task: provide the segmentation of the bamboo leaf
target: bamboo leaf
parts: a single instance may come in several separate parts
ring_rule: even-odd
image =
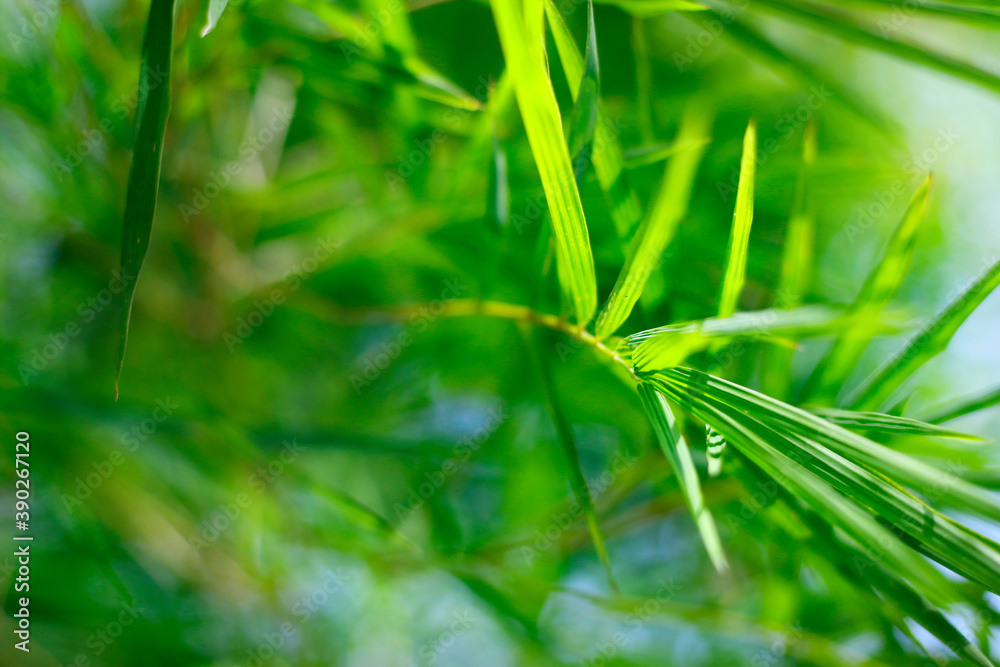
[[[598,100],[597,121],[592,157],[594,170],[601,188],[609,202],[613,221],[620,238],[627,238],[638,225],[642,216],[639,199],[629,184],[623,169],[624,159],[619,137],[620,131],[609,122]],[[565,76],[571,82],[584,80],[585,62],[565,21],[553,3],[549,1],[545,5],[545,11]],[[570,85],[570,91],[576,103],[581,89]]]
[[[503,52],[512,77],[525,128],[546,196],[556,246],[557,270],[561,286],[570,299],[578,324],[585,325],[591,318],[596,308],[596,286],[593,260],[585,217],[577,188],[555,97],[546,70],[542,34],[526,30],[524,17],[518,5],[504,0],[491,0]],[[532,0],[531,6],[542,0]]]
[[[705,547],[716,570],[722,572],[729,568],[712,515],[704,505],[700,482],[686,441],[677,429],[676,420],[665,397],[650,384],[639,382],[638,391],[647,415],[653,425],[658,440],[666,456],[673,467],[683,494],[700,533]]]
[[[136,109],[136,130],[127,188],[123,225],[121,260],[121,278],[123,286],[119,315],[117,358],[115,372],[115,393],[117,399],[127,340],[132,305],[138,278],[150,240],[159,182],[164,135],[170,107],[170,83],[174,22],[174,0],[152,0],[148,17],[138,87],[140,93]]]
[[[853,410],[875,410],[882,406],[903,381],[910,377],[924,364],[944,349],[960,326],[978,306],[1000,283],[1000,261],[985,271],[943,310],[929,322],[852,394],[847,403]]]
[[[914,194],[900,222],[891,237],[885,252],[868,277],[855,300],[849,308],[847,316],[854,320],[854,325],[841,331],[829,350],[819,363],[803,390],[803,400],[811,398],[819,404],[827,404],[833,400],[843,384],[851,374],[875,333],[869,323],[877,322],[880,313],[894,296],[910,268],[916,244],[917,233],[924,218],[931,180],[929,175]]]
[[[970,440],[984,440],[979,436],[973,435],[941,427],[934,424],[910,418],[878,413],[862,412],[856,412],[831,408],[807,408],[810,412],[827,420],[851,430],[892,435],[921,435]]]
[[[756,160],[756,122],[751,120],[744,135],[743,149],[732,228],[725,263],[725,271],[721,290],[719,316],[723,318],[729,317],[736,311],[739,298],[745,282],[746,264],[749,236],[753,217],[754,183]]]
[[[686,215],[696,172],[703,153],[712,120],[699,105],[691,105],[685,113],[677,141],[701,147],[675,154],[668,165],[648,218],[644,221],[630,247],[628,257],[605,307],[598,318],[595,334],[599,340],[614,333],[627,318],[639,297],[651,273],[659,263],[663,251],[673,238],[680,223]]]

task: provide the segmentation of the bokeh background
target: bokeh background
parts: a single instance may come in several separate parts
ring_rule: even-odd
[[[613,594],[569,490],[567,466],[524,333],[510,321],[436,315],[446,303],[483,297],[558,311],[551,295],[537,296],[535,244],[544,200],[515,104],[495,119],[495,135],[507,153],[514,225],[498,232],[488,219],[491,120],[480,110],[456,108],[400,63],[410,53],[483,104],[504,67],[489,5],[471,0],[391,2],[231,1],[214,30],[202,38],[205,5],[178,3],[172,100],[152,242],[136,295],[120,397],[115,401],[116,277],[147,3],[117,0],[3,1],[0,5],[0,381],[4,446],[1,507],[13,504],[14,432],[31,433],[33,494],[32,654],[14,653],[5,615],[0,663],[16,665],[691,665],[782,665],[933,664],[861,597],[795,543],[774,543],[770,523],[755,515],[739,530],[721,529],[734,571],[720,577],[712,568],[636,397],[586,351],[555,335],[542,339],[597,502],[621,596]],[[720,282],[743,131],[752,116],[760,132],[755,216],[743,309],[774,304],[783,243],[807,123],[817,128],[819,152],[810,187],[817,223],[815,271],[807,302],[850,303],[920,181],[933,171],[932,202],[911,273],[894,305],[914,320],[941,306],[1000,254],[1000,93],[805,25],[754,2],[710,4],[719,12],[659,12],[653,0],[596,5],[603,100],[626,150],[672,142],[685,106],[695,99],[714,110],[713,138],[699,172],[690,212],[625,332],[712,314]],[[992,72],[1000,72],[1000,16],[969,22],[910,9],[927,3],[851,2],[823,6]],[[1000,372],[1000,302],[994,296],[964,325],[950,347],[906,388],[916,409],[989,387]],[[623,258],[606,205],[592,176],[582,188],[602,297],[612,288]],[[725,475],[705,489],[718,518],[744,510],[748,492]],[[627,173],[645,204],[664,167],[633,160]],[[823,339],[803,342],[793,358],[799,383],[825,348]],[[867,352],[852,386],[903,340],[885,335]],[[1000,423],[994,410],[964,418],[960,428],[995,439]],[[331,6],[353,15],[366,32],[345,35],[324,19]],[[585,42],[586,5],[559,5],[580,46]],[[0,551],[0,595],[11,610],[13,549]],[[753,385],[761,358],[754,343],[733,370]],[[565,115],[571,104],[568,85],[554,56],[550,71]],[[994,457],[986,447],[967,460],[986,480]],[[952,619],[988,638],[994,630],[957,610]],[[367,39],[393,46],[380,61],[369,56]],[[384,313],[423,303],[399,322]],[[773,49],[752,48],[748,30]]]

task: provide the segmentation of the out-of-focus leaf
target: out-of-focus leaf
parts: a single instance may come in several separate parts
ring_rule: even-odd
[[[852,409],[866,411],[877,410],[905,380],[912,376],[920,367],[944,349],[960,326],[978,306],[1000,283],[1000,260],[985,271],[944,309],[929,322],[898,351],[894,354],[866,381],[856,390],[846,402]]]
[[[671,143],[663,143],[636,147],[625,151],[625,167],[629,169],[650,165],[665,160],[679,152],[696,148],[709,142],[708,137],[703,140],[695,143],[675,141]]]
[[[960,432],[915,419],[879,413],[861,412],[856,412],[831,408],[815,408],[809,407],[809,411],[831,422],[855,431],[878,433],[893,435],[922,435],[969,440],[984,440],[979,436]]]
[[[593,260],[586,222],[562,128],[558,106],[546,70],[542,35],[526,29],[524,17],[518,4],[500,0],[492,0],[491,4],[505,58],[512,77],[525,128],[546,196],[556,247],[558,276],[564,292],[569,298],[578,323],[583,326],[590,320],[596,308],[596,285]],[[542,0],[531,0],[532,9]]]
[[[938,52],[928,46],[915,44],[887,37],[841,13],[833,13],[807,3],[790,4],[781,0],[759,0],[753,7],[774,13],[796,22],[808,25],[821,32],[834,35],[844,40],[892,55],[899,58],[952,76],[1000,93],[1000,76]]]
[[[711,118],[705,110],[698,105],[691,105],[685,113],[677,141],[702,147],[676,154],[668,165],[652,208],[632,243],[626,261],[607,303],[599,316],[596,328],[596,338],[602,339],[614,333],[627,318],[639,297],[651,272],[659,265],[662,253],[674,236],[681,220],[686,216],[695,174],[704,151],[705,142],[711,126]]]
[[[487,214],[490,220],[497,229],[503,229],[508,224],[510,217],[510,200],[506,153],[495,134],[493,138],[493,153],[490,165],[488,188]]]
[[[961,399],[952,403],[930,411],[925,421],[932,424],[940,424],[980,410],[995,406],[1000,403],[1000,387],[996,387],[973,397]]]
[[[123,366],[132,305],[138,278],[150,240],[159,182],[164,135],[170,107],[170,84],[174,21],[174,0],[152,0],[146,28],[138,88],[140,92],[136,110],[136,131],[128,182],[123,223],[121,266],[122,289],[119,318],[117,356],[115,372],[115,393],[117,398],[119,382]]]
[[[880,313],[894,296],[909,270],[916,245],[917,233],[924,218],[931,180],[929,175],[914,194],[882,257],[869,275],[847,313],[854,321],[854,325],[841,331],[828,351],[821,360],[803,390],[803,400],[811,400],[819,404],[828,404],[835,398],[842,385],[850,375],[874,334],[869,322],[876,323]]]
[[[600,88],[600,73],[592,2],[588,1],[588,30],[584,71],[575,98],[575,105],[571,116],[568,140],[570,155],[573,161],[575,178],[579,187],[588,167],[592,161],[592,155],[599,110]]]
[[[592,156],[594,170],[601,188],[609,202],[611,213],[619,238],[627,238],[639,224],[642,216],[639,199],[629,184],[623,169],[624,158],[619,136],[620,131],[609,122],[602,108],[598,103],[597,125]],[[566,79],[571,82],[570,91],[575,102],[580,91],[580,87],[573,87],[572,82],[583,80],[585,66],[585,60],[576,44],[570,31],[563,18],[552,2],[546,2],[545,11]]]
[[[813,271],[815,234],[815,216],[809,202],[808,184],[817,152],[816,125],[810,121],[806,126],[803,138],[802,161],[796,183],[795,198],[786,231],[783,251],[781,275],[776,298],[778,308],[794,308],[800,306],[810,284]],[[786,396],[791,380],[791,366],[792,350],[776,346],[768,349],[762,369],[762,385],[766,394],[780,398]]]
[[[756,122],[751,120],[745,133],[743,144],[743,150],[731,233],[726,256],[724,275],[721,290],[719,312],[721,318],[729,317],[736,311],[745,280],[749,236],[753,218],[754,186],[756,159]]]
[[[665,454],[673,467],[680,486],[710,558],[717,571],[722,572],[728,569],[728,564],[720,541],[715,523],[709,510],[705,507],[699,478],[687,444],[677,427],[675,417],[664,395],[650,384],[639,382],[638,391],[647,415],[653,425],[658,440]]]

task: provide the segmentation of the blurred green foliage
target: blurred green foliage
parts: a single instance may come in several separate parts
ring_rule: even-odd
[[[994,437],[996,392],[966,401],[995,371],[986,352],[996,335],[982,324],[966,353],[914,373],[992,289],[997,238],[985,221],[998,208],[992,171],[1000,139],[967,119],[997,113],[1000,11],[986,0],[755,0],[707,4],[654,0],[607,0],[593,8],[600,85],[589,53],[586,3],[506,0],[246,0],[176,3],[168,120],[152,234],[137,288],[117,403],[115,377],[123,284],[120,262],[130,163],[148,158],[149,139],[136,132],[137,110],[167,79],[155,66],[139,78],[149,5],[131,2],[6,0],[0,7],[0,159],[2,308],[3,513],[14,512],[14,433],[30,432],[32,496],[31,655],[13,650],[14,548],[0,550],[5,619],[0,663],[18,665],[890,665],[958,664],[996,656],[996,512],[990,490],[999,486],[991,440],[949,439],[918,421],[962,417],[947,430]],[[590,287],[602,309],[625,264],[639,266],[632,301],[598,343],[584,326]],[[757,138],[748,247],[732,233],[746,127],[753,118]],[[529,83],[511,77],[493,16],[499,6],[523,27]],[[896,365],[906,371],[860,397],[878,364],[921,330],[938,335]],[[539,149],[592,157],[572,179],[544,183]],[[853,560],[864,536],[845,537],[855,502],[858,525],[893,538],[869,569]],[[576,210],[552,210],[553,193],[578,190],[590,250],[570,241]],[[727,440],[719,477],[706,475],[705,422]],[[650,422],[635,390],[636,373],[651,397],[676,410]],[[686,328],[677,324],[718,315],[722,291],[739,296],[735,317]],[[812,395],[816,415],[741,393],[729,381],[799,405]],[[896,538],[885,528],[926,510],[926,530]],[[537,102],[547,124],[531,139],[521,111]],[[910,203],[932,169],[937,173],[918,223]],[[933,329],[933,313],[957,296],[960,315]],[[909,418],[841,412],[853,392],[864,408]],[[837,487],[849,444],[862,453],[843,466],[857,486]],[[968,171],[948,166],[952,151],[976,157]],[[771,460],[752,447],[758,434],[776,450]],[[555,104],[546,107],[535,93],[550,80]],[[887,259],[913,272],[871,273]],[[851,362],[815,368],[830,348],[830,357]],[[927,554],[969,578],[929,565]],[[959,296],[978,276],[981,294]]]

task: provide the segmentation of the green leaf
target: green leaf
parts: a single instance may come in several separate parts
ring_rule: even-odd
[[[638,225],[642,217],[639,199],[629,184],[623,169],[624,158],[619,136],[620,130],[610,124],[598,100],[597,123],[592,157],[594,170],[601,188],[610,203],[611,215],[620,238],[627,238]],[[584,76],[585,62],[563,18],[552,2],[545,3],[545,11],[566,79],[571,82],[582,81]],[[570,85],[570,91],[576,103],[581,89]]]
[[[599,110],[600,73],[592,2],[588,0],[588,31],[584,71],[575,98],[575,104],[571,118],[568,140],[570,155],[573,161],[575,177],[579,188],[588,167],[592,161],[592,154]]]
[[[736,311],[739,298],[745,282],[746,265],[749,237],[753,217],[754,183],[756,160],[756,121],[750,120],[744,137],[743,149],[732,228],[725,263],[725,269],[720,298],[719,316],[723,318],[729,317]]]
[[[148,17],[143,47],[138,89],[140,93],[136,110],[136,130],[127,188],[123,225],[121,260],[122,299],[120,303],[117,355],[115,374],[115,393],[117,399],[127,340],[132,305],[138,278],[150,240],[159,182],[164,135],[170,107],[170,84],[174,22],[174,0],[152,0]]]
[[[960,399],[950,404],[930,411],[924,421],[934,424],[938,424],[953,420],[965,415],[1000,404],[1000,387],[996,387],[973,397]]]
[[[847,313],[854,321],[854,326],[842,330],[817,366],[803,390],[803,400],[811,399],[820,404],[829,404],[834,399],[843,384],[851,374],[874,335],[873,324],[877,323],[880,313],[894,296],[910,268],[916,244],[917,233],[924,218],[931,180],[929,175],[914,194],[881,259],[876,264]]]
[[[647,415],[651,422],[662,449],[673,467],[683,494],[700,533],[703,542],[716,571],[723,572],[729,568],[718,534],[715,522],[711,514],[704,504],[700,482],[688,445],[678,429],[674,415],[664,395],[650,384],[639,382],[638,391]]]
[[[206,9],[206,22],[200,33],[201,38],[207,36],[216,26],[220,17],[227,5],[228,0],[209,0]]]
[[[840,13],[834,14],[808,3],[789,4],[781,0],[759,0],[754,6],[759,9],[772,12],[793,21],[811,26],[821,32],[831,34],[847,41],[882,52],[924,67],[936,70],[1000,93],[1000,79],[997,75],[946,55],[940,54],[926,46],[889,38],[880,34],[875,30]]]
[[[943,310],[929,322],[898,351],[891,357],[866,381],[852,394],[846,403],[853,409],[866,411],[879,409],[904,380],[909,378],[924,364],[944,349],[960,326],[978,306],[1000,283],[1000,261],[985,271]]]
[[[707,138],[694,143],[674,141],[676,142],[640,146],[625,151],[625,168],[630,169],[651,165],[665,160],[677,153],[702,146],[711,141]]]
[[[984,440],[979,436],[960,432],[915,419],[879,413],[863,412],[856,412],[831,408],[807,407],[808,411],[829,421],[854,431],[878,433],[893,435],[922,435],[969,440]]]
[[[711,125],[711,117],[698,105],[690,105],[684,116],[677,141],[701,147],[676,154],[668,164],[652,209],[633,240],[624,266],[608,300],[598,319],[595,333],[599,340],[614,333],[627,318],[654,268],[659,265],[663,251],[673,238],[680,222],[686,216],[694,179]]]
[[[564,292],[570,299],[578,324],[584,326],[591,318],[596,308],[596,286],[593,260],[586,222],[562,128],[558,106],[546,70],[542,33],[527,30],[519,4],[501,0],[491,0],[503,52],[512,77],[525,128],[546,196],[556,247],[558,277]],[[535,8],[540,0],[531,0],[530,5]]]

